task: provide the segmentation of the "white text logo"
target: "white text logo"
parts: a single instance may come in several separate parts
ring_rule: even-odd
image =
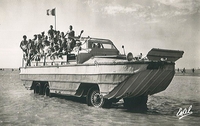
[[[190,105],[188,109],[186,108],[182,109],[184,108],[179,108],[179,110],[176,115],[178,117],[180,118],[178,119],[182,119],[182,118],[192,114],[194,112],[191,111],[192,107],[192,105]]]

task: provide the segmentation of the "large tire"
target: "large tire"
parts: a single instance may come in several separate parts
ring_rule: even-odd
[[[34,88],[34,94],[39,94],[39,84],[36,84]]]
[[[44,91],[44,95],[47,96],[51,97],[50,96],[50,91],[49,86],[46,86]]]
[[[41,88],[43,88],[41,84],[39,83],[35,86],[34,90],[34,94],[44,95],[43,94],[43,89]]]
[[[126,98],[122,99],[124,100],[124,107],[129,110],[140,112],[148,111],[147,110],[147,103],[146,105],[148,98],[148,96],[138,96],[140,97]]]
[[[87,94],[86,101],[88,106],[98,107],[102,107],[103,106],[105,101],[103,97],[100,93],[100,91],[95,87],[91,87],[93,88],[90,88]]]

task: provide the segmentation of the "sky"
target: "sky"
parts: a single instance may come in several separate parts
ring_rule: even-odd
[[[88,37],[86,36],[109,39],[114,42],[119,51],[123,52],[121,46],[124,45],[126,53],[131,52],[136,56],[142,53],[145,55],[153,48],[157,48],[181,50],[185,51],[183,57],[176,62],[176,68],[200,68],[200,4],[200,0],[0,0],[0,68],[20,68],[22,61],[22,52],[19,46],[23,35],[27,35],[28,39],[32,39],[34,34],[38,34],[45,30],[46,34],[51,24],[55,27],[55,16],[47,16],[46,10],[56,8],[56,29],[66,33],[68,31],[69,25],[72,25],[76,35],[79,35],[80,31],[84,30],[83,36]]]

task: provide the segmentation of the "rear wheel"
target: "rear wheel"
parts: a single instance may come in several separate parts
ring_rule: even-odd
[[[36,86],[34,88],[34,94],[39,94],[39,85],[37,83]]]
[[[49,86],[46,86],[45,91],[44,92],[45,96],[50,96],[50,91]]]
[[[86,101],[88,106],[101,107],[102,107],[105,101],[103,97],[100,93],[100,91],[95,87],[91,87],[93,88],[90,88],[87,94]]]
[[[41,84],[40,83],[36,84],[36,85],[34,89],[34,94],[36,94],[43,95],[43,91],[42,88],[43,88]]]

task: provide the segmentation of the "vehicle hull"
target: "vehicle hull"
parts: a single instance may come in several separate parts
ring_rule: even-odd
[[[100,91],[106,99],[113,99],[111,98],[117,99],[135,97],[143,95],[151,95],[162,91],[166,89],[170,83],[174,75],[174,63],[168,62],[145,62],[142,61],[138,62],[123,62],[107,63],[79,64],[73,65],[71,64],[59,66],[60,65],[53,66],[21,67],[20,78],[24,83],[24,84],[27,89],[31,89],[32,82],[44,82],[44,81],[49,83],[51,93],[57,93],[61,94],[68,95],[82,96],[82,93],[76,93],[79,89],[81,84],[98,84]]]

